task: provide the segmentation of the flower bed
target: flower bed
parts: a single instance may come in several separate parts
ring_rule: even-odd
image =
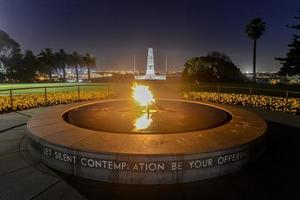
[[[294,98],[288,98],[278,97],[259,95],[238,94],[230,93],[226,93],[204,92],[184,92],[183,95],[184,98],[194,100],[214,102],[223,104],[227,104],[247,106],[254,107],[262,109],[266,109],[274,111],[285,112],[293,114],[300,114],[300,99]]]
[[[50,105],[65,104],[74,102],[78,101],[78,93],[76,92],[58,92],[56,93],[48,93],[46,99],[44,94],[32,94],[14,95],[13,98],[13,110],[21,110],[33,108],[41,106]],[[114,94],[111,92],[108,94],[107,92],[91,91],[84,91],[80,92],[80,100],[98,100],[103,99]],[[7,112],[11,111],[11,107],[10,96],[0,96],[0,113]]]

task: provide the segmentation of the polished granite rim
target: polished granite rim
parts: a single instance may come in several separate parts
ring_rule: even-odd
[[[254,113],[236,107],[225,105],[220,105],[209,103],[203,103],[195,101],[177,100],[170,101],[180,101],[208,105],[225,110],[232,115],[232,119],[227,123],[221,126],[206,130],[195,131],[172,134],[157,134],[153,135],[145,134],[137,134],[115,133],[90,130],[82,128],[69,124],[63,119],[62,115],[76,107],[84,106],[88,104],[84,103],[77,106],[67,105],[54,107],[52,112],[42,113],[29,120],[27,124],[27,131],[30,138],[37,141],[85,152],[112,154],[116,153],[124,155],[128,154],[145,155],[179,155],[194,154],[212,152],[229,149],[250,143],[258,139],[263,136],[266,130],[267,126],[264,120]],[[87,103],[90,104],[95,104],[100,102]],[[103,102],[119,100],[108,100]]]
[[[68,174],[98,181],[127,184],[172,184],[196,181],[220,176],[237,171],[257,157],[263,148],[263,141],[267,126],[264,120],[255,114],[233,106],[210,104],[204,104],[212,106],[230,113],[233,117],[229,122],[217,127],[205,130],[195,131],[173,134],[137,134],[115,133],[89,130],[69,124],[62,117],[64,113],[75,108],[71,105],[54,106],[50,111],[38,114],[27,122],[28,148],[31,154],[45,164],[50,167]],[[201,104],[200,102],[176,100],[169,101],[178,101]],[[87,105],[85,103],[74,107]]]

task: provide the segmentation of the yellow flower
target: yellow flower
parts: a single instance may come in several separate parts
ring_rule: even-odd
[[[235,94],[233,93],[225,93],[203,92],[184,92],[183,95],[184,98],[189,98],[194,100],[215,102],[225,104],[229,104],[247,106],[256,107],[262,109],[267,109],[275,111],[291,113],[292,114],[300,114],[300,98],[289,98],[287,99],[283,97],[276,97],[260,95]]]
[[[56,93],[48,93],[47,96],[47,100],[43,94],[30,94],[14,95],[13,98],[13,109],[16,110],[22,110],[36,107],[40,106],[49,105],[63,104],[70,103],[78,101],[78,96],[77,92],[60,92]],[[109,96],[114,95],[114,92],[106,93],[108,92],[90,91],[82,91],[80,94],[80,100],[99,100],[105,98]],[[11,110],[11,106],[10,97],[8,96],[0,96],[0,113],[7,112]]]

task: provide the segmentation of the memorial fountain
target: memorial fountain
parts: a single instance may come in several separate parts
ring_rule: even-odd
[[[27,130],[29,141],[29,149],[32,155],[38,158],[49,167],[76,176],[106,182],[130,184],[170,184],[197,181],[230,173],[238,170],[253,160],[260,150],[267,127],[265,121],[255,114],[239,108],[225,105],[210,104],[192,101],[168,99],[156,99],[148,86],[135,84],[132,88],[132,99],[114,99],[89,103],[81,103],[74,105],[57,106],[49,112],[40,113],[27,122]]]

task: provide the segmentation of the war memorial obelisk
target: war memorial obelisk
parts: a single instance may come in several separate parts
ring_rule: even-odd
[[[166,80],[166,76],[162,75],[157,75],[155,74],[154,63],[153,52],[153,48],[148,48],[147,66],[146,70],[146,74],[141,76],[135,76],[135,79],[138,80]]]

